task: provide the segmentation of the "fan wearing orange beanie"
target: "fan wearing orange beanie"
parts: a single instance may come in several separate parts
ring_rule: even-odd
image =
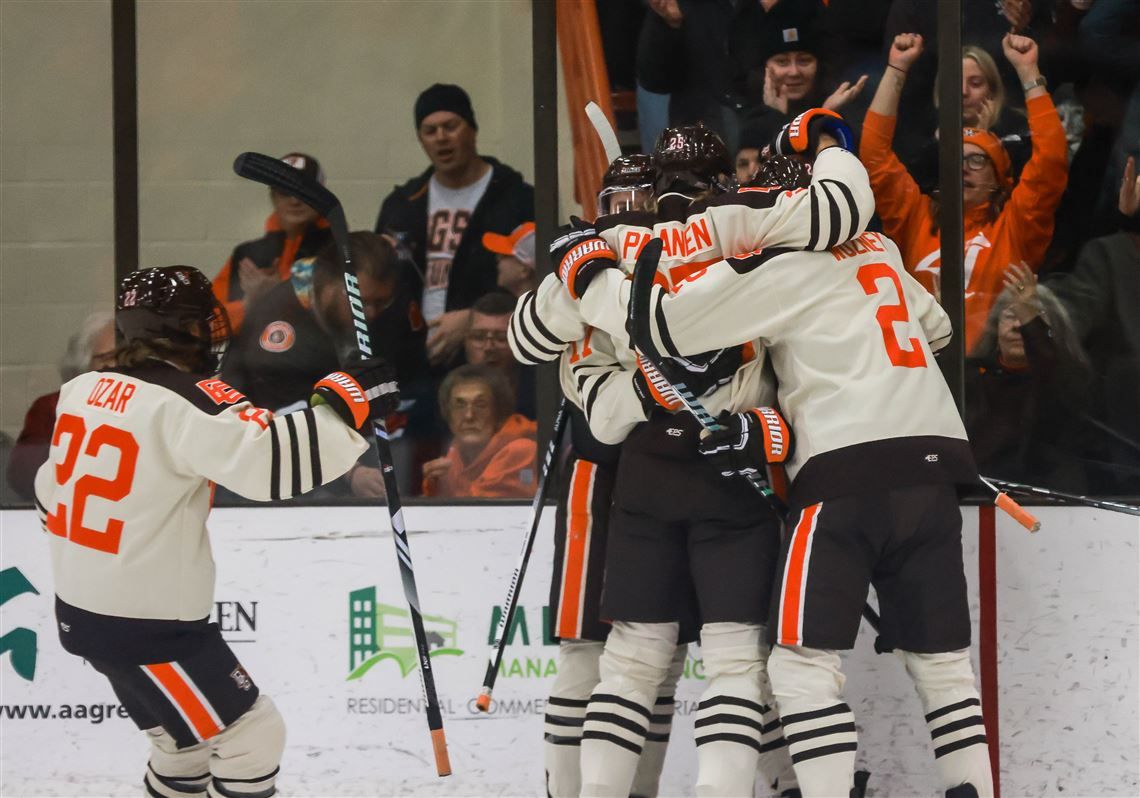
[[[1025,93],[1033,153],[1015,186],[1011,176],[1009,155],[995,134],[975,128],[964,128],[962,165],[965,253],[965,335],[967,353],[974,347],[993,303],[1003,289],[1002,277],[1009,265],[1024,262],[1036,271],[1053,236],[1054,215],[1067,182],[1067,144],[1062,124],[1037,66],[1038,50],[1036,43],[1027,37],[1009,34],[1003,40],[1003,53],[1016,70]],[[922,194],[919,187],[892,149],[900,95],[907,71],[922,52],[922,37],[916,34],[899,34],[892,44],[886,69],[865,119],[859,155],[867,168],[885,233],[899,244],[907,270],[932,293],[938,294],[941,261],[937,198]]]

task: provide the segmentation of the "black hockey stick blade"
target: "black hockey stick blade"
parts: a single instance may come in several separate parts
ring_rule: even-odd
[[[241,177],[262,183],[272,188],[295,197],[311,207],[324,217],[340,204],[335,195],[316,180],[308,177],[304,173],[278,158],[255,152],[244,152],[235,159],[233,166],[234,172]]]
[[[650,304],[653,282],[658,270],[659,263],[663,248],[663,241],[659,238],[653,238],[646,243],[637,257],[633,273],[626,328],[635,347],[651,360],[655,362],[661,357],[653,341],[650,323]]]

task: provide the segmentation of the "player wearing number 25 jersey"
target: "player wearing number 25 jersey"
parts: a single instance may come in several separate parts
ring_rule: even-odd
[[[993,789],[979,698],[969,657],[970,623],[962,561],[961,520],[954,484],[976,481],[976,472],[963,425],[932,353],[951,339],[950,322],[934,298],[906,273],[896,245],[880,234],[868,233],[821,253],[767,250],[713,264],[666,295],[655,285],[648,320],[657,347],[672,355],[689,355],[759,337],[767,350],[778,380],[779,404],[796,435],[796,448],[789,461],[791,514],[779,561],[768,629],[775,648],[767,666],[799,784],[804,797],[847,795],[852,786],[857,737],[853,714],[843,699],[839,650],[853,647],[868,586],[874,585],[882,613],[880,648],[898,650],[922,701],[944,790],[952,796],[991,796]],[[628,293],[615,269],[588,286],[585,303],[594,290]]]
[[[357,430],[368,421],[379,366],[350,368],[321,380],[314,389],[320,400],[302,411],[275,417],[217,378],[216,350],[228,332],[224,311],[213,297],[208,280],[194,268],[180,266],[134,272],[122,282],[116,321],[126,343],[117,352],[119,366],[78,376],[62,386],[49,459],[36,475],[37,504],[51,543],[59,634],[65,650],[83,657],[108,678],[125,709],[150,738],[153,747],[145,784],[148,796],[271,796],[284,739],[284,724],[269,698],[261,693],[208,619],[212,608],[215,572],[206,522],[215,482],[253,500],[294,497],[347,472],[367,446]]]

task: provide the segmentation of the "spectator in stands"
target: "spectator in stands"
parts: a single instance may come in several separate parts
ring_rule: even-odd
[[[465,354],[468,363],[497,369],[507,378],[514,400],[515,411],[530,419],[535,419],[537,415],[534,370],[520,365],[509,350],[507,331],[516,303],[513,297],[503,292],[493,292],[480,298],[472,307],[472,321],[465,338]]]
[[[528,221],[518,226],[507,236],[491,232],[484,233],[482,241],[485,248],[497,256],[498,287],[518,298],[528,291],[536,289],[538,283],[535,268],[535,224]]]
[[[356,346],[341,264],[334,245],[330,243],[315,257],[296,261],[290,278],[274,285],[248,313],[246,323],[232,342],[223,361],[222,379],[244,393],[256,406],[286,412],[308,402],[312,384],[348,358]],[[372,232],[351,232],[350,242],[366,318],[371,326],[382,316],[389,313],[403,321],[403,335],[413,338],[406,307],[396,308],[394,303],[399,285],[398,262],[390,242]],[[413,343],[388,336],[374,340],[378,355],[395,364]]]
[[[393,190],[382,203],[374,230],[392,236],[408,249],[420,273],[421,308],[428,325],[427,357],[440,377],[459,354],[470,319],[470,306],[478,297],[496,288],[497,272],[494,256],[480,245],[485,231],[509,234],[522,223],[534,218],[533,190],[516,170],[476,151],[477,123],[468,94],[457,85],[434,84],[419,95],[413,111],[418,139],[431,164],[426,171]]]
[[[1087,361],[1064,307],[1045,286],[1037,287],[1035,274],[1024,265],[1011,265],[1004,273],[1004,289],[995,302],[977,344],[967,363],[966,424],[981,474],[1080,494],[1088,487],[1082,450],[1087,434],[1081,419],[1087,408],[1090,372]]]
[[[313,256],[332,238],[327,223],[309,206],[291,196],[270,188],[270,198],[273,209],[265,224],[265,236],[239,244],[213,281],[214,294],[225,306],[234,330],[239,330],[250,307],[280,283],[289,280],[294,260]],[[310,155],[295,152],[284,156],[282,160],[301,171],[307,178],[315,178],[324,184],[324,174],[318,161]]]
[[[815,32],[809,25],[802,25],[774,26],[767,31],[767,40],[762,43],[762,52],[766,54],[762,82],[759,87],[751,86],[744,117],[745,124],[757,131],[764,140],[772,140],[780,129],[796,115],[812,107],[823,107],[837,111],[861,93],[867,81],[866,74],[853,82],[844,82],[828,95],[819,60],[820,42]]]
[[[455,369],[442,382],[439,394],[440,407],[452,435],[452,444],[446,456],[424,464],[424,495],[438,497],[524,498],[533,496],[536,486],[536,423],[512,412],[513,400],[508,383],[501,373],[489,367],[468,364]]]
[[[1095,414],[1099,419],[1097,438],[1105,442],[1106,459],[1116,466],[1116,474],[1098,480],[1093,487],[1096,491],[1132,495],[1140,494],[1140,313],[1136,312],[1140,305],[1140,178],[1137,174],[1135,157],[1127,160],[1118,200],[1119,232],[1092,240],[1081,249],[1073,273],[1058,275],[1047,283],[1066,308],[1077,335],[1090,355],[1099,380],[1101,399],[1096,403]]]
[[[34,496],[34,478],[37,470],[47,460],[56,419],[56,408],[59,398],[59,390],[36,398],[26,413],[23,427],[9,457],[7,476],[10,487],[23,498],[32,500]],[[83,372],[101,369],[113,364],[116,345],[113,312],[97,312],[89,315],[76,333],[71,336],[59,367],[61,382],[66,383]]]
[[[765,138],[763,130],[757,127],[750,126],[742,129],[740,137],[740,142],[734,162],[735,166],[735,175],[737,183],[742,186],[746,185],[753,180],[759,168],[761,151],[771,141],[771,137]]]
[[[1015,187],[1010,174],[1010,159],[1000,141],[991,133],[974,128],[964,128],[963,181],[967,273],[965,336],[967,352],[976,344],[1009,263],[1025,262],[1035,271],[1039,268],[1053,231],[1054,214],[1067,180],[1067,146],[1061,123],[1037,69],[1037,46],[1031,39],[1010,34],[1004,39],[1005,56],[1017,69],[1025,93],[1034,150]],[[940,262],[940,238],[937,197],[924,195],[892,149],[900,94],[907,72],[922,50],[922,38],[914,34],[899,34],[891,47],[888,63],[865,120],[859,155],[866,165],[884,230],[899,246],[907,269],[929,290],[935,293]]]

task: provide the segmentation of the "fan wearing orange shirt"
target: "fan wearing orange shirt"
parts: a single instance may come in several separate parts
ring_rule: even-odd
[[[439,393],[440,409],[453,437],[446,456],[424,463],[424,496],[441,497],[525,498],[533,497],[536,487],[536,423],[513,411],[515,400],[505,376],[498,369],[467,364],[452,371],[443,379]]]
[[[1009,33],[1003,40],[1003,53],[1016,70],[1025,93],[1033,152],[1015,186],[1010,173],[1010,158],[1000,140],[993,133],[973,128],[964,128],[962,177],[964,202],[966,349],[970,351],[978,339],[995,299],[1003,289],[1003,275],[1010,264],[1025,262],[1036,272],[1053,237],[1054,215],[1067,183],[1067,143],[1061,122],[1038,68],[1038,47],[1030,38]],[[888,58],[888,64],[865,119],[859,153],[868,173],[885,233],[899,245],[906,269],[928,290],[937,295],[941,262],[937,199],[921,193],[919,186],[892,150],[899,100],[906,74],[922,52],[922,36],[906,33],[895,36]]]

